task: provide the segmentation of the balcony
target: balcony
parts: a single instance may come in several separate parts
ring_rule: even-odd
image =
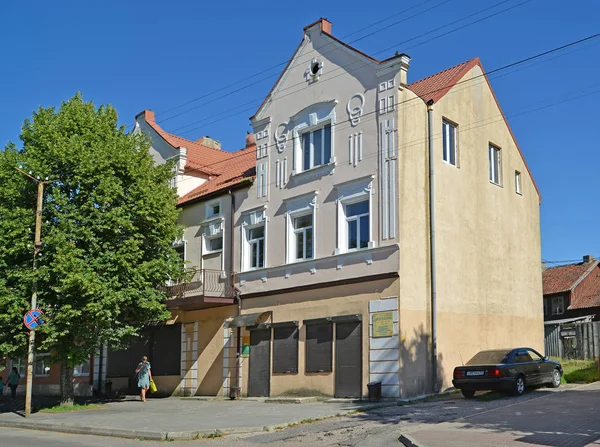
[[[235,273],[226,271],[202,269],[188,269],[183,278],[170,280],[164,289],[168,295],[167,308],[196,309],[207,308],[234,304],[235,292],[234,286],[235,278]]]

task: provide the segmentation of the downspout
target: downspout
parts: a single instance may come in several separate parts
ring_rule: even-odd
[[[431,332],[431,342],[432,382],[432,388],[434,393],[438,393],[438,383],[437,376],[438,372],[437,357],[437,310],[436,263],[435,224],[434,162],[433,123],[433,100],[427,101],[428,131],[428,135],[429,155],[428,159],[429,171],[429,219],[430,241],[430,259],[431,317],[431,323],[432,327]]]
[[[231,199],[231,209],[230,214],[231,218],[230,231],[230,269],[231,285],[235,295],[235,299],[237,303],[237,316],[241,315],[242,306],[240,292],[235,286],[235,278],[233,270],[234,266],[234,229],[235,201],[235,196],[231,190],[228,191]],[[241,334],[241,327],[236,327],[236,386],[239,390],[233,395],[237,398],[241,397],[241,381],[242,375],[241,352],[241,343],[242,339]]]

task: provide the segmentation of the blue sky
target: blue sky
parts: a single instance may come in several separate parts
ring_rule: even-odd
[[[302,37],[302,27],[323,16],[333,22],[333,34],[342,38],[368,25],[367,29],[348,37],[348,41],[382,30],[354,44],[370,55],[499,3],[503,0],[410,0],[398,3],[330,0],[326,2],[243,1],[213,2],[186,0],[130,2],[107,0],[100,2],[78,1],[5,0],[0,3],[0,60],[0,146],[18,139],[21,123],[38,106],[58,105],[78,91],[97,104],[111,103],[118,109],[122,123],[131,126],[137,113],[147,108],[156,111],[159,123],[170,132],[194,122],[205,120],[175,132],[193,140],[205,134],[220,140],[228,151],[242,148],[253,105],[258,105],[281,70],[269,68],[289,58]],[[502,72],[492,83],[542,193],[542,256],[549,260],[573,260],[589,253],[600,257],[600,208],[597,197],[600,149],[596,132],[600,122],[597,103],[600,99],[600,38],[541,61]],[[599,32],[600,3],[596,0],[569,2],[554,0],[507,0],[501,6],[396,48],[412,56],[409,83],[479,55],[487,71]],[[220,99],[234,87],[166,114],[169,109],[238,81],[257,84]],[[409,48],[444,32],[524,2],[521,6],[418,46]],[[170,116],[198,105],[196,109],[162,122]],[[414,6],[414,9],[389,20],[390,16]],[[393,51],[376,55],[382,58],[393,55]],[[419,15],[392,25],[415,14]]]

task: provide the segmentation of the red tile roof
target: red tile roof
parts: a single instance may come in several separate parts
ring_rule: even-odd
[[[444,96],[451,88],[457,84],[464,75],[476,65],[482,66],[479,58],[475,58],[462,63],[420,80],[408,85],[408,89],[412,91],[426,102],[432,100],[436,102]]]
[[[546,295],[570,291],[577,283],[588,275],[590,271],[596,267],[600,261],[595,261],[591,264],[578,263],[576,264],[571,264],[549,268],[543,272],[543,294]]]
[[[156,123],[154,111],[144,110],[143,114],[146,121],[169,145],[176,149],[181,147],[185,147],[187,151],[187,161],[186,168],[198,170],[210,174],[218,174],[222,173],[223,165],[218,165],[219,163],[231,157],[231,152],[226,151],[209,147],[197,142],[180,137],[165,131]]]
[[[256,146],[253,145],[249,147],[231,154],[229,158],[216,164],[215,168],[221,170],[222,174],[214,177],[209,180],[185,195],[178,200],[178,204],[180,205],[220,191],[224,191],[231,187],[253,179],[256,174]]]
[[[580,285],[576,288],[576,292],[572,296],[572,300],[569,309],[580,309],[594,307],[600,307],[600,268],[594,267],[588,275],[585,281],[582,281]]]

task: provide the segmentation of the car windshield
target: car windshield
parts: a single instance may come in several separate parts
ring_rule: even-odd
[[[505,363],[509,352],[501,350],[503,351],[482,351],[478,353],[472,358],[467,362],[467,365],[484,365]]]

